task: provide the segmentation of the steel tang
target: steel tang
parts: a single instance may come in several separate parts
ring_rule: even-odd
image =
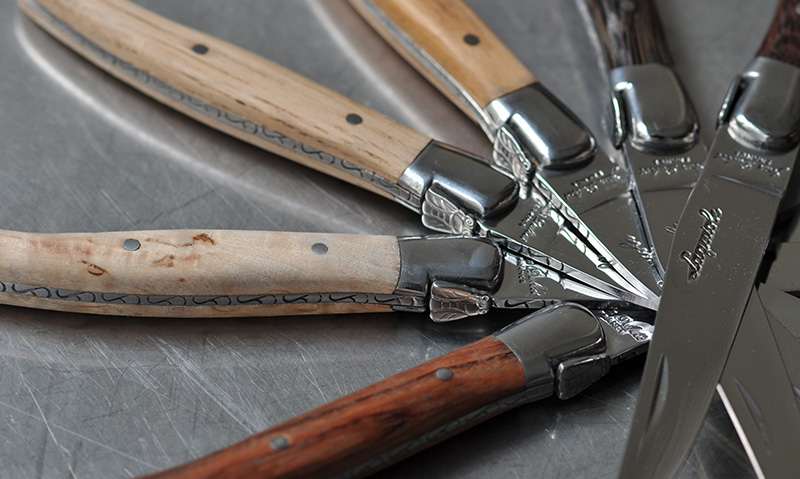
[[[614,269],[642,294],[654,298],[660,290],[658,272],[646,247],[647,235],[631,190],[631,177],[626,167],[613,160],[598,148],[595,139],[585,125],[531,73],[462,0],[348,0],[368,22],[436,87],[480,125],[494,145],[493,165],[515,177],[522,187],[523,193],[537,190],[564,211],[564,215],[590,244],[603,253],[608,267]]]
[[[797,156],[800,127],[800,57],[798,53],[800,18],[793,2],[782,1],[758,55],[732,84],[720,113],[716,135],[700,177],[692,192],[676,231],[657,320],[657,327],[650,350],[621,473],[622,477],[668,477],[674,474],[693,442],[725,365],[767,245],[780,201],[787,187]]]
[[[629,246],[652,258],[652,263],[662,280],[675,229],[689,194],[699,175],[706,156],[706,148],[699,135],[699,126],[695,110],[675,71],[671,68],[673,63],[656,8],[652,0],[639,0],[624,2],[608,0],[586,0],[581,4],[584,15],[593,26],[595,42],[602,52],[612,92],[613,132],[614,145],[623,151],[627,166],[634,179],[633,190],[648,237],[640,241],[630,237]]]
[[[151,479],[210,478],[223,474],[231,477],[280,478],[362,477],[392,464],[416,452],[512,408],[554,395],[562,399],[569,399],[604,376],[613,365],[642,352],[650,336],[651,325],[634,315],[612,324],[576,304],[564,303],[531,314],[493,335],[398,374],[258,433],[234,445],[173,469],[147,476]]]
[[[611,266],[604,251],[581,236],[573,224],[565,218],[559,202],[537,192],[521,198],[515,181],[489,167],[486,160],[429,138],[263,58],[200,32],[175,24],[129,2],[118,0],[19,0],[22,10],[51,34],[100,67],[152,97],[200,121],[253,144],[392,199],[423,215],[423,224],[435,230],[464,235],[477,235],[491,238],[510,251],[629,302],[653,308],[657,299],[633,287]]]

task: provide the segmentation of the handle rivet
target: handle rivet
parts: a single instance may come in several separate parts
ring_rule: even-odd
[[[453,376],[453,373],[451,369],[447,368],[439,368],[435,373],[436,377],[441,380],[444,381],[450,380]]]
[[[131,238],[127,239],[123,242],[123,248],[129,251],[135,251],[139,249],[141,245],[141,244],[138,240]]]
[[[196,44],[191,48],[194,52],[202,55],[208,52],[209,50],[210,49],[206,46],[202,44]]]
[[[466,44],[471,45],[477,45],[480,41],[480,40],[476,35],[472,34],[466,34],[463,38],[463,40]]]
[[[285,436],[279,435],[271,438],[269,443],[273,450],[281,450],[287,448],[289,445],[289,440]]]
[[[629,0],[626,0],[621,3],[621,7],[622,11],[629,14],[633,13],[637,10],[637,6],[634,2]]]
[[[316,243],[312,245],[311,249],[314,254],[319,255],[323,255],[327,253],[328,249],[328,248],[325,244],[321,243]]]
[[[363,120],[361,116],[357,114],[351,113],[346,116],[346,121],[351,124],[356,125],[360,124]]]

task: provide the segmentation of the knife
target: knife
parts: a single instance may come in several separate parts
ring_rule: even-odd
[[[569,220],[570,211],[554,199],[535,192],[520,198],[514,181],[488,167],[483,159],[437,142],[252,53],[167,20],[129,2],[110,0],[19,0],[21,9],[44,29],[105,70],[156,99],[196,119],[253,144],[395,200],[422,214],[424,225],[440,231],[489,237],[511,252],[519,254],[609,294],[638,305],[654,308],[657,298],[619,272],[603,244],[585,242],[580,230]]]
[[[633,284],[653,294],[660,291],[660,278],[648,251],[632,248],[629,244],[644,243],[647,237],[633,196],[630,173],[598,149],[594,138],[584,124],[531,73],[462,0],[348,0],[370,25],[445,95],[481,126],[494,145],[493,161],[496,167],[515,176],[524,189],[530,185],[552,198],[564,203],[571,213],[574,225],[582,231],[591,245],[604,244],[625,269],[620,272]]]
[[[504,252],[490,240],[479,238],[435,237],[429,238],[398,238],[387,236],[216,230],[181,230],[92,233],[40,234],[0,230],[0,303],[62,311],[133,316],[230,317],[396,311],[422,312],[429,308],[432,319],[441,322],[486,313],[491,307],[537,309],[562,301],[577,301],[592,306],[603,306],[618,300],[537,264]]]
[[[777,209],[794,167],[800,125],[800,58],[795,47],[800,39],[794,33],[800,25],[800,19],[793,2],[782,0],[758,55],[731,85],[719,115],[716,135],[698,182],[692,192],[677,229],[669,262],[654,338],[646,367],[620,477],[668,477],[674,474],[691,445],[706,411],[727,359],[769,238]]]
[[[631,319],[616,325],[600,320],[578,304],[564,303],[531,314],[495,334],[272,427],[218,452],[172,469],[146,476],[151,479],[203,478],[222,477],[281,478],[361,477],[384,467],[516,406],[553,395],[563,399],[572,397],[606,374],[612,365],[641,352],[649,338],[649,324]]]
[[[631,237],[628,246],[650,257],[662,280],[664,271],[662,264],[668,259],[674,231],[690,192],[700,173],[707,150],[699,135],[699,126],[695,110],[677,75],[671,67],[672,61],[656,7],[651,0],[584,0],[580,5],[585,18],[594,26],[595,42],[601,49],[612,90],[613,138],[615,146],[621,149],[634,179],[633,192],[649,237],[642,242]]]

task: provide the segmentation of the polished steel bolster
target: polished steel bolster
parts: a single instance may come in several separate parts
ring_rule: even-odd
[[[612,87],[612,105],[614,116],[614,143],[619,148],[627,137],[633,147],[643,152],[678,153],[689,149],[698,142],[699,125],[695,110],[678,78],[672,69],[662,64],[651,63],[647,64],[623,66],[610,71],[610,80]]]

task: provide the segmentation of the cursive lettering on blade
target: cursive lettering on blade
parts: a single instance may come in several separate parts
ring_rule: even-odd
[[[685,250],[681,253],[681,258],[689,265],[688,276],[688,280],[691,281],[698,279],[702,273],[703,267],[707,257],[716,257],[717,253],[712,250],[712,244],[720,223],[723,212],[721,208],[715,208],[710,210],[702,207],[697,213],[705,220],[700,232],[700,236],[694,250],[690,252]]]

